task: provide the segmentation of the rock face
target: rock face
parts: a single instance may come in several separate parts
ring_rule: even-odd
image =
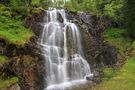
[[[102,34],[104,30],[108,24],[109,23],[107,19],[104,17],[100,17],[81,12],[82,13],[78,13],[67,11],[66,10],[67,16],[67,18],[73,22],[79,27],[82,37],[82,41],[84,52],[84,56],[85,54],[86,59],[90,64],[92,69],[106,65],[112,65],[116,63],[117,61],[117,53],[118,53],[116,48],[112,46],[110,46],[103,42]],[[29,17],[27,17],[25,25],[30,28],[35,32],[35,36],[36,35],[40,37],[43,28],[42,23],[44,23],[46,22],[45,17],[46,17],[46,13],[44,10],[44,12],[36,14],[34,13]],[[61,16],[59,16],[59,21],[61,22],[64,20],[61,20]],[[37,27],[38,25],[38,29],[36,28],[31,28],[32,27]]]
[[[17,84],[15,84],[7,88],[1,90],[21,90],[19,85]]]
[[[116,64],[117,60],[117,55],[118,53],[116,48],[108,45],[106,43],[105,44],[103,40],[102,33],[103,33],[105,29],[108,25],[109,22],[108,21],[105,17],[100,17],[93,15],[92,15],[85,13],[80,13],[68,12],[67,17],[75,23],[77,24],[80,30],[82,37],[82,41],[84,52],[84,56],[85,54],[86,59],[90,64],[92,68],[95,68],[100,67],[106,65],[111,65]]]
[[[20,47],[13,44],[9,44],[7,43],[2,39],[0,39],[0,55],[4,55],[8,57],[8,62],[4,65],[2,71],[1,69],[0,73],[4,73],[5,78],[6,77],[10,77],[15,76],[19,78],[19,86],[15,85],[11,86],[8,90],[42,90],[44,83],[44,79],[43,81],[44,75],[44,64],[41,53],[39,45],[37,44],[37,40],[38,41],[36,37],[32,37],[29,42],[25,44],[26,45]]]

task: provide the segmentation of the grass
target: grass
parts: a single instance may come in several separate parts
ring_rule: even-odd
[[[11,9],[9,9],[4,6],[0,5],[0,38],[1,38],[5,39],[8,43],[12,43],[18,45],[24,45],[28,40],[29,42],[30,37],[33,36],[33,33],[29,30],[24,27],[22,21],[19,19],[15,19],[10,17],[12,16],[9,14],[13,13],[9,10]]]
[[[103,81],[108,80],[115,75],[115,71],[116,73],[115,69],[111,68],[104,68],[103,71],[104,74],[102,79]]]
[[[8,57],[0,55],[0,63],[2,64],[6,63],[8,59],[6,58]]]
[[[0,89],[6,88],[18,82],[20,80],[16,77],[12,77],[10,78],[5,80],[1,79],[0,80]]]
[[[116,47],[117,49],[118,47],[119,52],[123,53],[126,49],[126,48],[130,46],[130,42],[128,41],[131,40],[123,36],[126,32],[124,29],[114,28],[109,28],[106,30],[107,31],[103,33],[103,35],[105,39],[105,40],[108,44]]]
[[[126,63],[119,72],[115,73],[117,74],[109,80],[103,82],[95,87],[94,87],[90,90],[135,90],[135,77],[134,79],[135,73],[135,57],[131,57],[133,58],[129,58],[126,62]]]

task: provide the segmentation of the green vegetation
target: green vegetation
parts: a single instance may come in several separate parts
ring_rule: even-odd
[[[125,0],[123,11],[125,12],[123,12],[124,20],[124,25],[125,23],[124,27],[125,26],[127,30],[127,33],[133,37],[135,37],[135,0]]]
[[[0,77],[0,90],[4,88],[6,88],[18,82],[20,80],[16,77],[12,77],[7,79],[1,79]]]
[[[24,27],[22,22],[19,18],[15,17],[17,18],[13,18],[12,19],[11,14],[12,13],[9,8],[2,5],[0,5],[0,27],[1,25],[0,30],[0,38],[4,38],[8,43],[13,43],[17,45],[24,45],[30,38],[33,34],[32,32]]]
[[[135,73],[135,41],[133,41],[135,37],[135,0],[70,0],[70,1],[66,3],[64,8],[75,12],[82,11],[96,15],[106,17],[111,23],[112,24],[112,22],[117,24],[120,22],[121,28],[118,24],[117,28],[112,25],[110,29],[109,27],[103,34],[103,35],[105,39],[104,41],[108,43],[110,45],[114,46],[118,49],[121,54],[127,58],[126,62],[120,70],[117,70],[113,68],[108,67],[103,69],[104,74],[102,80],[104,81],[99,84],[91,90],[135,90],[135,85],[134,87],[135,81],[135,77],[134,79]],[[41,8],[43,8],[47,9],[49,6],[53,6],[50,0],[0,0],[0,38],[1,38],[5,39],[8,43],[12,43],[21,46],[19,45],[24,45],[30,38],[33,34],[30,30],[26,29],[23,25],[23,22],[30,11],[33,13],[40,13],[43,9]],[[3,88],[7,87],[13,84],[18,82],[18,78],[16,77],[9,78],[7,79],[2,79],[0,76],[0,89]],[[6,56],[0,56],[0,63],[4,63],[8,61]],[[126,57],[125,53],[128,48],[132,49],[131,50],[131,55],[127,57]],[[58,2],[59,5],[62,2]]]
[[[135,83],[135,77],[134,79],[135,73],[135,57],[131,57],[133,58],[129,58],[126,62],[126,63],[119,72],[116,73],[115,76],[114,76],[110,79],[107,81],[105,81],[93,88],[91,89],[94,90],[135,90],[135,85],[134,87]]]
[[[5,56],[0,55],[0,63],[2,64],[7,62],[8,58]]]
[[[135,66],[135,56],[134,52],[135,48],[135,43],[133,42],[131,46],[130,43],[131,42],[129,38],[124,34],[126,34],[126,30],[117,28],[110,28],[105,31],[103,35],[104,35],[105,41],[107,41],[107,43],[116,47],[119,49],[120,53],[124,54],[127,47],[128,47],[132,48],[132,52],[130,52],[134,55],[129,56],[126,61],[122,68],[119,70],[120,69],[108,68],[104,68],[103,70],[104,74],[102,79],[103,81],[98,85],[94,87],[92,87],[92,90],[135,90],[135,85],[134,87],[135,81],[134,77],[135,75],[135,70],[134,72]]]
[[[106,42],[110,45],[117,47],[122,54],[126,49],[129,45],[130,47],[130,40],[126,35],[126,30],[117,28],[109,28],[106,30],[107,31],[103,33],[103,35],[105,39]]]
[[[70,10],[73,11],[84,11],[92,13],[98,15],[103,15],[113,19],[113,20],[117,21],[119,19],[120,21],[122,17],[122,13],[121,10],[123,6],[124,0],[71,0],[71,1],[66,3],[65,7]]]
[[[114,68],[104,68],[103,71],[104,74],[102,80],[108,80],[113,77],[114,74],[115,76],[115,72],[116,72]]]

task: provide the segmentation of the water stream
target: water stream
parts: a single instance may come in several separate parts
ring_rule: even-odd
[[[44,89],[47,90],[66,90],[73,89],[72,85],[73,86],[77,86],[75,85],[83,84],[88,82],[85,77],[89,75],[92,75],[91,72],[89,64],[87,62],[84,57],[82,47],[81,39],[81,35],[77,26],[69,20],[67,20],[65,10],[63,9],[50,8],[47,12],[47,21],[44,25],[44,29],[43,30],[41,44],[43,47],[43,53],[45,60],[45,65],[46,75],[45,79],[47,86],[48,87]],[[56,2],[58,0],[52,0],[52,2]],[[65,5],[65,0],[64,3]]]

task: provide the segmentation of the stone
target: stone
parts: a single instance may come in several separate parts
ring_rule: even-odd
[[[10,87],[2,89],[0,90],[21,90],[20,86],[17,84],[13,84],[15,85],[11,85]]]

